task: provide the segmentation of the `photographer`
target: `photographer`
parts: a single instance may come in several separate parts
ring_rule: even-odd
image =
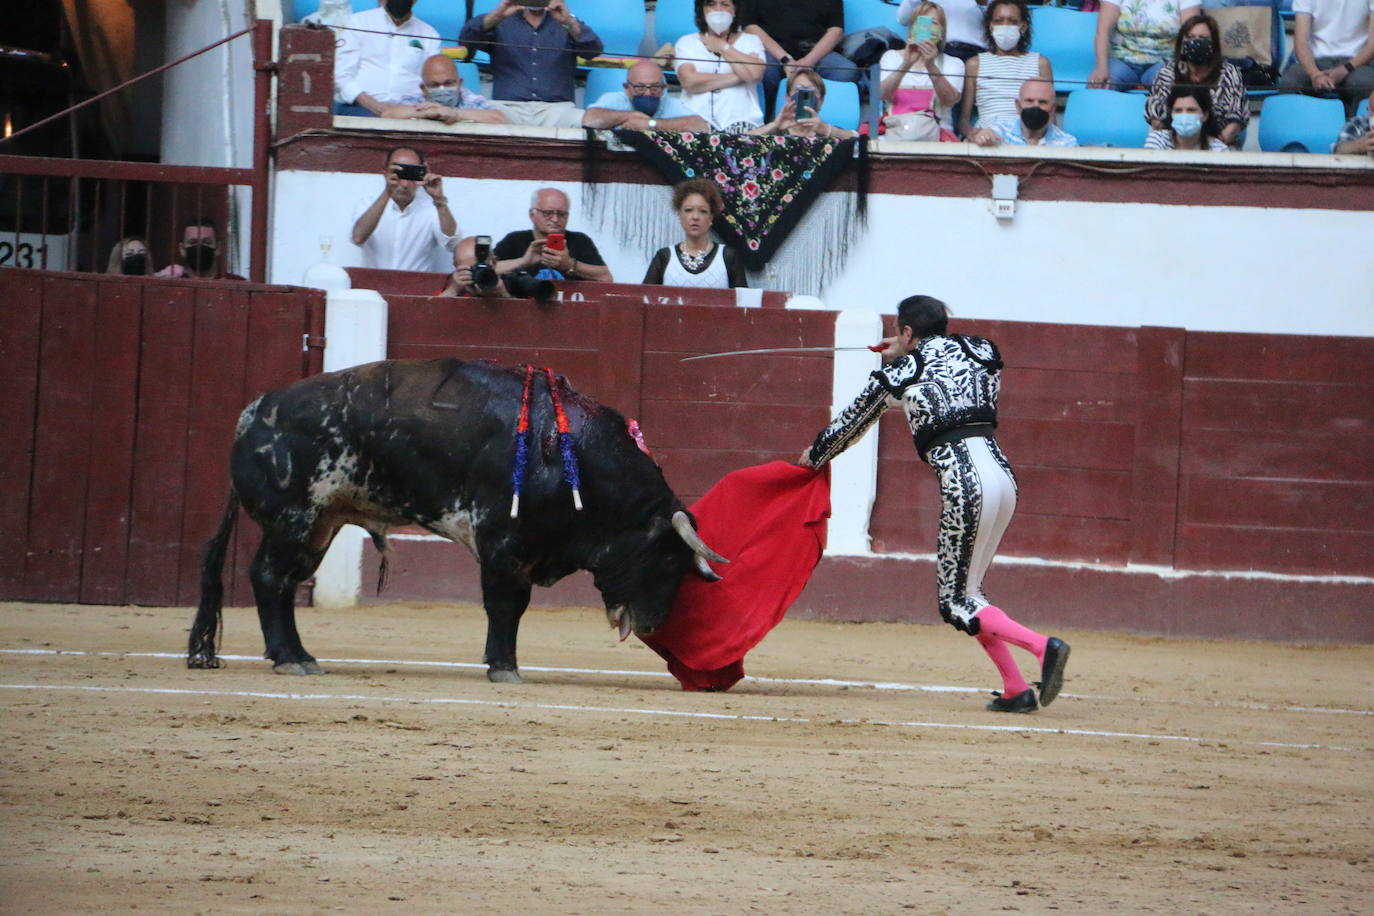
[[[361,211],[353,226],[350,240],[363,251],[363,267],[417,271],[441,270],[445,252],[453,250],[458,234],[458,225],[449,208],[439,175],[428,170],[421,153],[411,147],[397,147],[387,154],[384,174],[385,184],[380,196],[359,201],[355,212]],[[421,186],[426,195],[416,193]]]
[[[460,240],[454,250],[453,260],[454,270],[449,276],[444,289],[436,295],[443,297],[532,298],[541,303],[551,301],[557,293],[552,281],[538,279],[527,273],[517,272],[498,276],[492,257],[490,236],[471,236]]]

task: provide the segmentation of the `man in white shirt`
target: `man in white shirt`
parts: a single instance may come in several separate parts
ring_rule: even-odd
[[[1280,91],[1318,91],[1339,93],[1346,102],[1348,114],[1374,87],[1374,0],[1294,0],[1295,21],[1293,50],[1296,62],[1284,71],[1278,83]]]
[[[382,0],[377,8],[356,13],[349,18],[348,27],[338,31],[339,44],[335,59],[335,115],[386,116],[388,107],[396,106],[422,82],[421,69],[426,59],[440,52],[440,37],[433,27],[412,15],[413,0]]]
[[[363,249],[363,267],[429,272],[446,270],[458,238],[458,226],[444,195],[441,176],[427,170],[422,155],[413,148],[399,147],[388,152],[384,175],[386,183],[381,195],[374,200],[359,202],[360,214],[353,225],[351,241]],[[423,178],[403,177],[407,170],[424,169]],[[416,193],[422,185],[426,195]]]

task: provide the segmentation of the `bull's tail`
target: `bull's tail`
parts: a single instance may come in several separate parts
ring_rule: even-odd
[[[231,486],[226,509],[217,532],[206,546],[201,575],[201,596],[197,612],[191,628],[188,644],[187,668],[220,668],[222,663],[216,654],[222,625],[223,583],[222,578],[227,546],[237,521],[239,502],[237,494]]]

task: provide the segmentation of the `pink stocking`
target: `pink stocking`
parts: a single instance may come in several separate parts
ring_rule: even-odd
[[[990,605],[979,610],[976,617],[980,623],[979,638],[980,643],[984,635],[1016,645],[1034,654],[1038,661],[1043,661],[1048,638],[1016,622],[1009,617],[998,607]]]
[[[1013,697],[1025,691],[1029,686],[1023,677],[1006,643],[984,632],[980,632],[976,639],[997,668],[1003,679],[1004,684],[1003,697]]]

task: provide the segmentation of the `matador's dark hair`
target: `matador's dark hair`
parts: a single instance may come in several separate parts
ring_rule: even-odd
[[[914,295],[905,299],[898,305],[897,316],[898,331],[905,327],[911,327],[914,335],[918,338],[934,335],[942,335],[946,333],[949,314],[949,309],[943,301],[927,295]]]

